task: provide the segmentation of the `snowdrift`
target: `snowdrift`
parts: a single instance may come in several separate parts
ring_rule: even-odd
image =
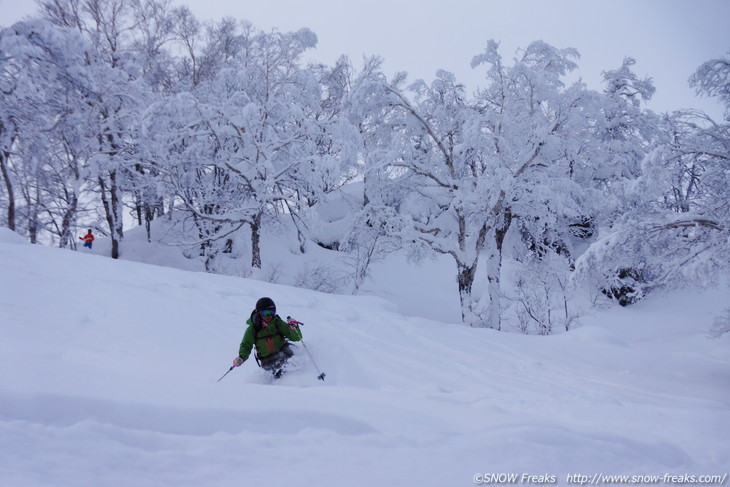
[[[476,329],[401,314],[395,305],[382,298],[332,295],[256,281],[113,260],[95,255],[23,244],[4,228],[0,235],[0,477],[7,486],[228,486],[232,485],[341,486],[472,486],[487,474],[542,475],[533,481],[519,477],[516,483],[568,483],[568,475],[723,475],[730,471],[730,337],[707,338],[712,319],[730,302],[727,289],[652,297],[630,309],[612,309],[583,319],[583,327],[555,337],[535,337]],[[246,318],[257,298],[266,295],[276,300],[280,313],[300,319],[308,348],[327,377],[322,383],[305,353],[297,356],[301,367],[273,385],[251,360],[216,383],[237,353]]]

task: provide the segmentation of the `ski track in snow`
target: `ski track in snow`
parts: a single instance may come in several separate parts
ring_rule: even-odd
[[[730,336],[710,341],[706,336],[712,316],[729,303],[727,289],[653,297],[629,309],[611,309],[584,318],[582,328],[546,338],[476,329],[400,314],[395,306],[381,298],[329,295],[256,281],[177,270],[32,245],[17,245],[7,232],[0,234],[0,334],[0,484],[4,486],[211,486],[241,484],[321,486],[473,486],[475,473],[549,474],[565,485],[567,473],[628,475],[721,474],[730,471]],[[273,296],[281,313],[302,320],[305,343],[327,378],[323,383],[302,347],[298,347],[295,369],[273,382],[251,360],[216,383],[236,354],[250,309],[260,295]]]

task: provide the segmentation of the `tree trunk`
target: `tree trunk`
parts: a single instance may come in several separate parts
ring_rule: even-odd
[[[146,233],[148,242],[151,242],[151,223],[154,218],[154,208],[147,203],[144,203],[144,220]]]
[[[211,268],[211,259],[209,249],[211,246],[210,240],[208,238],[205,227],[205,221],[201,220],[194,212],[192,216],[195,224],[198,230],[198,236],[201,243],[200,244],[199,256],[204,257],[204,264],[206,272],[210,272]]]
[[[106,217],[110,230],[110,234],[112,241],[111,257],[115,259],[119,258],[120,243],[123,237],[123,226],[121,214],[121,202],[119,196],[119,189],[116,182],[116,170],[109,172],[110,183],[109,192],[110,199],[108,196],[107,198],[106,185],[102,176],[98,177],[101,189],[102,202],[105,210]]]
[[[477,266],[477,262],[473,262],[471,265],[467,265],[457,260],[458,286],[460,301],[462,318],[462,322],[474,327],[477,323],[477,319],[473,308],[474,304],[472,294],[472,289],[476,273]]]
[[[0,150],[0,168],[5,184],[8,197],[8,204],[7,223],[9,229],[15,231],[16,227],[15,220],[15,200],[14,191],[8,168],[7,166],[9,158],[9,152],[4,150]]]
[[[75,219],[78,202],[76,195],[73,195],[70,203],[64,213],[61,226],[60,239],[59,247],[64,248],[68,247],[72,241],[71,234],[71,229],[72,223]]]
[[[251,264],[253,268],[261,269],[262,265],[260,251],[260,241],[261,223],[262,215],[261,213],[257,213],[250,224],[251,230],[252,259]]]
[[[512,215],[509,208],[505,210],[501,224],[495,229],[494,240],[494,245],[490,250],[487,262],[488,294],[489,298],[489,304],[487,318],[487,326],[497,330],[501,330],[501,316],[502,312],[501,303],[501,265],[503,245],[505,236],[511,224]]]
[[[38,240],[38,213],[40,206],[40,188],[36,176],[35,198],[29,197],[27,206],[28,218],[28,230],[30,243],[36,244]],[[29,195],[32,190],[33,189],[29,189]]]
[[[497,330],[501,330],[501,286],[500,282],[501,264],[501,252],[495,246],[490,249],[489,255],[487,261],[487,268],[488,290],[489,302],[487,320],[487,326]]]
[[[140,226],[143,224],[143,199],[139,191],[135,191],[134,195],[135,195],[135,210],[137,221],[137,225]]]

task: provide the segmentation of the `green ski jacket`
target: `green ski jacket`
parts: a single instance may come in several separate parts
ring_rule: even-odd
[[[275,315],[268,325],[262,320],[255,310],[246,322],[248,326],[244,334],[239,350],[239,356],[244,360],[248,359],[255,345],[258,358],[263,360],[279,351],[287,344],[287,340],[296,341],[300,341],[302,337],[299,327],[295,324],[289,324],[277,315]]]

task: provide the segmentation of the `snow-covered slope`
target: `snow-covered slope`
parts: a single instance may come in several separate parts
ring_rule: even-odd
[[[730,302],[727,289],[653,297],[629,309],[615,309],[584,319],[584,327],[553,337],[521,336],[404,316],[386,299],[324,294],[257,281],[192,272],[13,242],[12,234],[0,228],[0,484],[10,486],[229,486],[233,485],[312,486],[473,486],[475,474],[534,474],[565,485],[569,474],[642,475],[723,475],[730,470],[730,336],[712,340],[706,336],[714,315]],[[314,366],[300,347],[298,359],[302,367],[272,386],[252,361],[217,382],[237,353],[245,320],[258,296],[274,297],[281,313],[302,320],[305,341],[327,381],[317,381]]]

